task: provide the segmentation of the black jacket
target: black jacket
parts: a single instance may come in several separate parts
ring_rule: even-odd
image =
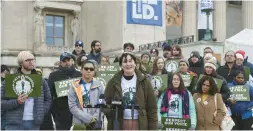
[[[199,75],[204,73],[204,61],[202,57],[201,56],[198,62],[194,64],[191,60],[191,58],[188,59],[189,65],[189,69],[188,70],[193,72],[197,74],[199,77]]]
[[[228,83],[231,83],[233,81],[233,77],[230,75],[232,68],[230,69],[227,64],[226,62],[224,66],[220,66],[217,70],[217,72],[216,70],[217,74],[225,78]]]
[[[224,80],[226,79],[221,76],[217,74],[211,76],[214,78],[215,78],[219,79],[223,81],[222,85],[220,89],[220,93],[222,96],[223,102],[227,104],[228,102],[228,98],[229,98],[231,93],[226,80]],[[203,74],[208,75],[206,73]]]
[[[68,102],[68,98],[67,96],[59,98],[57,98],[54,82],[57,81],[63,80],[80,77],[82,76],[81,72],[77,71],[73,66],[71,69],[68,69],[61,67],[57,71],[50,73],[48,80],[48,84],[50,88],[52,95],[53,99],[53,103],[51,109],[52,115],[53,115],[57,130],[69,130],[72,124],[72,115],[70,111],[69,112]]]

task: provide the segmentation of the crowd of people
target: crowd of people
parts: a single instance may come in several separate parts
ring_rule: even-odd
[[[110,65],[109,58],[101,53],[101,42],[96,40],[91,42],[91,50],[88,55],[83,48],[85,44],[79,40],[75,42],[75,50],[71,53],[65,52],[60,55],[59,68],[55,71],[51,72],[48,78],[42,78],[41,96],[37,97],[30,97],[26,94],[22,94],[15,98],[9,98],[5,97],[6,88],[12,87],[5,87],[5,75],[10,72],[6,65],[1,66],[1,130],[98,130],[103,129],[103,124],[101,120],[105,114],[108,123],[107,130],[119,129],[122,130],[158,130],[164,127],[162,120],[163,117],[186,119],[190,119],[190,130],[218,130],[222,129],[222,123],[227,115],[227,110],[234,123],[232,130],[252,130],[253,124],[253,86],[249,83],[250,79],[253,75],[253,65],[247,61],[248,58],[243,50],[226,52],[224,57],[225,65],[221,65],[214,55],[214,51],[209,47],[205,47],[203,56],[197,51],[192,51],[188,59],[184,56],[181,48],[177,45],[173,46],[164,44],[163,49],[163,57],[160,56],[158,49],[152,49],[148,52],[144,52],[139,56],[133,54],[134,48],[134,44],[130,43],[125,43],[123,47],[124,52],[119,56],[114,59],[113,63],[117,63],[121,69],[108,82],[105,88],[96,77],[96,73],[98,65]],[[35,57],[30,51],[21,51],[17,57],[19,67],[14,74],[43,74],[40,70],[35,70]],[[233,96],[232,98],[230,89],[238,85],[243,85],[249,92],[250,101],[238,101]],[[73,78],[79,78],[69,85],[69,91],[67,95],[63,97],[58,97],[57,95],[55,82]],[[151,77],[158,75],[167,75],[167,87],[163,90],[155,90],[151,83]],[[178,61],[178,70],[171,70],[167,69],[166,64],[169,61]],[[101,96],[104,96],[105,104],[102,109],[96,106],[101,102]],[[185,75],[189,75],[191,79],[186,82],[183,78]],[[120,101],[122,106],[115,106],[115,102]]]

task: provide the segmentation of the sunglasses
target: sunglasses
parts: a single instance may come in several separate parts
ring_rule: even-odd
[[[87,70],[94,71],[94,68],[84,67],[84,70],[89,71]]]
[[[76,47],[82,47],[82,45],[78,44],[76,45],[74,46]]]

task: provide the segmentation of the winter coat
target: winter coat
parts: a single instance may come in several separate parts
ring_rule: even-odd
[[[136,89],[136,105],[138,105],[139,109],[137,109],[139,114],[138,119],[138,124],[139,130],[158,130],[157,112],[156,99],[155,95],[154,94],[153,88],[147,77],[140,72],[139,70],[135,70],[136,76],[137,76]],[[111,107],[111,102],[114,98],[118,98],[122,99],[123,98],[122,94],[121,79],[123,75],[123,71],[119,71],[119,72],[115,74],[111,80],[109,81],[105,90],[105,99],[108,106],[109,107]],[[107,129],[112,131],[113,127],[113,121],[114,119],[112,110],[105,111],[108,120],[108,124]],[[124,110],[121,106],[118,111],[119,129],[123,130],[123,112]]]
[[[244,58],[244,62],[243,65],[249,67],[250,69],[251,74],[250,74],[253,78],[253,64],[249,62],[248,61],[248,56],[245,60]]]
[[[191,129],[195,129],[196,127],[197,122],[196,115],[196,111],[194,101],[191,93],[188,90],[189,98],[189,113],[191,121]],[[161,124],[161,117],[169,117],[168,114],[169,113],[165,113],[161,114],[160,111],[162,103],[164,96],[164,92],[160,97],[157,104],[157,108],[158,110],[157,109],[158,115],[158,120]],[[179,101],[179,112],[181,112],[181,114],[179,114],[179,118],[182,118],[183,114],[182,116],[182,101]]]
[[[92,119],[94,117],[98,118],[96,119],[98,120],[99,118],[99,108],[85,109],[83,99],[83,83],[82,85],[81,80],[77,80],[76,82],[75,80],[69,88],[68,99],[68,103],[70,111],[73,115],[73,120],[74,124],[85,125],[89,123]],[[104,94],[104,88],[100,81],[94,80],[93,81],[91,87],[89,91],[90,101],[91,106],[97,106],[99,102],[99,98],[101,94]],[[98,122],[97,123],[95,126],[95,128],[99,128]],[[87,113],[87,110],[89,110],[89,113]]]
[[[222,76],[216,74],[211,77],[219,79],[223,81],[222,84],[221,88],[220,89],[220,93],[224,102],[224,103],[228,104],[228,98],[229,98],[231,93],[230,92],[229,88],[226,81]],[[206,73],[205,74],[206,76]]]
[[[251,117],[252,117],[252,110],[251,110],[253,107],[253,87],[247,84],[245,85],[248,86],[250,95],[250,101],[238,101],[234,104],[229,104],[232,114],[233,115],[238,116],[238,115],[240,116],[241,114],[242,118],[243,119],[247,119]],[[233,82],[228,84],[229,87],[232,87],[238,85],[237,83],[233,81]]]
[[[217,70],[218,71],[216,71],[218,75],[222,76],[224,78],[226,78],[224,79],[228,82],[226,83],[231,83],[233,80],[233,78],[230,74],[233,68],[230,69],[228,65],[227,66],[227,62],[224,66],[220,66]]]
[[[217,101],[216,99],[217,105],[217,113],[215,118],[214,113],[216,110],[215,103],[214,99],[216,98],[212,95],[209,95],[207,99],[206,100],[207,104],[205,105],[203,101],[202,103],[202,95],[198,93],[194,93],[193,98],[195,103],[197,115],[197,126],[196,130],[220,130],[220,126],[223,119],[226,114],[223,107],[224,107],[223,101],[221,95],[217,93]]]
[[[69,130],[72,125],[72,115],[70,111],[69,110],[68,102],[68,98],[67,96],[58,98],[57,95],[54,82],[64,80],[80,77],[82,76],[81,72],[77,71],[73,66],[71,69],[68,69],[61,67],[57,71],[50,73],[48,80],[49,87],[50,87],[53,99],[53,101],[51,109],[52,114],[57,127],[62,128],[60,127],[66,128],[68,128],[64,130]]]
[[[88,60],[95,60],[99,65],[100,63],[102,54],[100,53],[99,53],[96,55],[95,55],[92,53],[90,53],[87,57]]]
[[[6,119],[6,125],[9,126],[18,126],[22,124],[24,110],[25,104],[19,105],[17,99],[9,98],[5,97],[5,84],[4,82],[1,88],[1,106],[4,111],[5,109]],[[42,79],[42,85],[41,92],[41,96],[37,97],[34,97],[34,105],[33,112],[34,124],[38,126],[40,126],[42,123],[44,119],[44,115],[48,112],[51,105],[52,101],[49,88],[47,83],[45,79]],[[22,74],[20,67],[17,71],[18,74]],[[36,74],[36,70],[32,70],[32,74]]]
[[[195,73],[199,76],[199,75],[204,73],[204,61],[202,57],[200,57],[200,59],[197,63],[193,63],[191,60],[191,58],[188,59],[189,65],[189,71],[191,71]]]

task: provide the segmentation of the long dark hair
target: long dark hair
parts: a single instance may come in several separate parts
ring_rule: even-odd
[[[210,85],[210,87],[208,91],[208,94],[213,95],[214,95],[219,92],[218,89],[218,88],[214,79],[210,76],[203,76],[199,81],[197,84],[197,92],[201,94],[203,94],[202,88],[202,84],[203,85],[205,81],[209,81]]]
[[[100,43],[101,45],[101,42],[97,40],[93,40],[91,43],[91,49],[90,54],[94,53],[93,52],[93,46],[94,48],[96,43]]]
[[[178,73],[174,73],[173,73],[171,78],[170,76],[169,82],[168,89],[173,89],[174,87],[172,83],[173,78],[176,74],[178,76],[180,80],[180,84],[178,89],[181,91],[186,89],[182,78],[180,74]]]
[[[165,68],[165,61],[162,57],[158,56],[159,57],[156,57],[153,63],[153,69],[151,73],[152,75],[156,75],[158,70],[157,63],[159,59],[162,59],[164,62],[164,68],[162,70],[162,74],[165,73],[166,69]]]

